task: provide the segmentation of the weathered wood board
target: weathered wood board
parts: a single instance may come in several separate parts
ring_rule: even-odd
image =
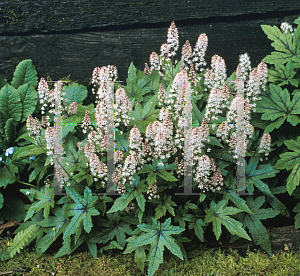
[[[179,47],[176,58],[180,60],[182,46],[188,39],[193,49],[200,34],[205,32],[209,38],[206,59],[209,66],[212,55],[217,54],[225,59],[228,76],[234,71],[238,63],[239,55],[248,52],[254,68],[261,59],[272,51],[271,43],[261,29],[260,25],[265,24],[278,26],[284,21],[291,23],[300,15],[299,1],[291,0],[258,1],[218,0],[201,1],[197,0],[161,1],[156,0],[140,1],[131,0],[121,1],[117,0],[105,1],[85,0],[63,1],[48,1],[8,0],[0,2],[0,74],[10,81],[16,65],[23,59],[32,59],[38,73],[39,78],[49,75],[54,80],[60,79],[71,74],[70,78],[84,84],[92,77],[93,68],[111,64],[117,67],[119,75],[119,80],[126,82],[128,68],[132,60],[138,69],[143,70],[145,63],[149,63],[149,57],[152,52],[160,53],[160,46],[167,41],[167,34],[170,23],[174,20],[179,32]]]

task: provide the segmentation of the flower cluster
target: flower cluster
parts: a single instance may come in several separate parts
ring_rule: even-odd
[[[14,153],[15,151],[16,150],[12,147],[10,148],[8,148],[5,152],[5,156],[7,156]],[[0,162],[2,162],[2,157],[0,157]]]
[[[157,180],[155,180],[155,182],[149,190],[148,188],[147,194],[149,194],[148,197],[149,201],[150,200],[153,198],[160,198],[160,197],[157,193]]]
[[[204,59],[208,43],[208,39],[206,34],[201,34],[198,38],[193,52],[188,39],[182,48],[181,58],[184,62],[181,68],[182,69],[188,70],[188,65],[192,65],[192,62],[195,62],[195,69],[201,72],[205,69],[201,66],[206,66],[206,63]],[[179,46],[179,40],[178,31],[174,22],[174,20],[168,30],[167,43],[162,44],[160,50],[160,57],[165,61],[170,61],[175,56]],[[163,63],[160,59],[158,54],[153,51],[149,58],[151,67],[150,68],[146,62],[144,72],[150,75],[153,69],[157,70],[160,75],[165,79],[165,74],[161,70],[165,70]],[[178,62],[175,60],[175,64]]]
[[[84,151],[85,155],[88,159],[91,172],[95,179],[104,177],[107,171],[107,167],[105,163],[102,162],[96,152],[100,153],[102,155],[106,154],[108,138],[107,135],[107,119],[108,115],[107,106],[107,85],[107,81],[109,81],[111,77],[109,74],[110,70],[106,67],[102,67],[101,69],[97,68],[94,70],[93,77],[95,86],[99,85],[100,87],[97,92],[98,99],[96,108],[95,109],[95,116],[97,124],[96,130],[91,124],[88,111],[87,110],[82,124],[83,132],[85,133],[89,131],[87,142]],[[116,121],[115,126],[119,126],[120,122],[127,126],[132,118],[127,115],[132,111],[131,103],[123,88],[119,87],[116,92],[116,104],[114,105]],[[119,163],[123,158],[121,151],[116,151],[114,157]],[[131,168],[134,168],[131,164],[134,156],[132,160],[128,159],[126,164]],[[119,179],[119,175],[113,175],[114,180]],[[82,150],[81,143],[78,143],[79,150]],[[103,187],[105,186],[105,182],[102,181]],[[106,176],[104,180],[108,180]],[[86,127],[89,126],[89,129]]]
[[[293,32],[297,31],[296,30],[296,27],[294,30],[293,28],[289,23],[285,22],[283,22],[280,27],[280,28],[284,33],[285,31],[285,34],[291,33],[293,36]]]
[[[179,38],[178,31],[174,22],[174,20],[171,24],[170,28],[168,29],[167,42],[168,46],[169,44],[169,48],[168,57],[170,58],[176,55],[176,51],[178,50],[179,44]]]
[[[226,78],[227,78],[225,62],[223,58],[217,55],[214,55],[211,60],[211,65],[212,69],[207,71],[205,74],[205,80],[204,84],[208,86],[210,88],[217,87],[218,89],[222,89],[225,83]]]
[[[34,118],[30,115],[29,115],[26,121],[27,130],[29,131],[28,135],[30,136],[33,135],[33,139],[36,141],[40,136],[41,131],[42,127],[38,119],[36,118]],[[45,123],[44,121],[43,123]]]
[[[198,72],[198,70],[201,72],[205,69],[199,66],[206,66],[206,63],[204,59],[208,44],[208,38],[206,34],[201,34],[198,38],[193,54],[193,62],[195,62],[195,68]]]
[[[92,93],[94,94],[96,93],[95,88],[95,87],[99,86],[97,94],[99,101],[102,93],[107,90],[107,81],[114,81],[116,80],[118,76],[117,69],[116,67],[112,65],[108,65],[107,67],[100,67],[102,68],[96,67],[93,71],[92,86],[93,84]]]
[[[41,110],[41,114],[45,114],[45,112],[46,108],[50,106],[52,109],[49,110],[49,113],[53,113],[54,112],[55,102],[55,90],[53,89],[49,90],[48,85],[44,78],[41,78],[40,83],[39,81],[38,88],[39,100],[42,105]]]
[[[200,184],[199,184],[198,188],[202,189],[204,191],[203,192],[211,190],[213,190],[211,191],[220,190],[223,185],[223,178],[221,174],[219,168],[216,173],[216,167],[212,158],[210,158],[206,155],[204,155],[199,158],[197,169],[197,170],[192,172],[196,173],[196,178]],[[209,180],[208,178],[212,171],[213,172],[215,172],[214,173]]]
[[[113,178],[119,193],[123,193],[126,190],[124,184],[128,182],[131,186],[133,180],[132,176],[141,168],[141,165],[154,158],[163,160],[169,158],[177,152],[177,146],[183,148],[182,144],[185,140],[184,136],[185,118],[182,113],[185,107],[184,102],[190,94],[191,89],[186,71],[183,70],[175,76],[172,85],[170,96],[171,100],[165,97],[165,92],[161,85],[159,93],[160,104],[168,107],[162,108],[159,115],[160,122],[151,123],[147,126],[145,136],[144,144],[139,130],[135,125],[131,130],[129,134],[129,140],[130,154],[125,160],[123,166],[118,165],[118,169]],[[200,159],[201,149],[205,145],[201,142],[208,141],[209,129],[206,122],[206,118],[204,118],[203,124],[199,127],[192,130],[192,148],[194,152],[193,161],[199,172],[206,160]],[[199,188],[206,189],[210,188],[217,191],[223,185],[222,178],[219,171],[217,172],[212,160],[212,164],[208,169],[208,175],[202,175],[198,174],[194,179],[199,184]],[[95,153],[97,144],[92,139],[88,139],[85,149],[85,154],[90,160],[92,155],[94,159],[89,161],[92,172],[94,176],[101,178],[104,175],[95,173],[97,167],[100,171],[100,161]],[[101,137],[105,143],[107,138],[103,123],[106,123],[105,119],[105,103],[96,112],[97,125],[100,126],[97,130],[98,133],[104,130]],[[175,139],[175,142],[173,138],[173,123],[171,119],[178,120]],[[151,199],[157,191],[155,184],[149,191]],[[128,102],[128,108],[132,104]],[[174,105],[167,104],[174,102]],[[161,161],[159,165],[164,165]],[[117,162],[123,160],[120,158]],[[211,172],[213,175],[209,178]],[[171,114],[175,114],[171,118]],[[105,166],[102,166],[104,171]],[[84,120],[87,122],[88,118]]]
[[[7,149],[5,153],[5,156],[7,156],[14,153],[14,149],[15,148],[11,147]]]
[[[249,122],[251,119],[250,113],[252,107],[255,112],[256,101],[261,99],[257,97],[261,90],[264,90],[267,82],[267,65],[262,61],[255,70],[254,68],[250,73],[251,67],[251,63],[248,54],[240,55],[240,56],[240,62],[237,68],[236,73],[235,88],[237,93],[230,105],[226,120],[218,127],[216,136],[220,137],[228,143],[231,150],[235,153],[234,158],[238,158],[238,156],[243,156],[247,148],[247,143],[245,139],[248,135],[248,139],[252,137],[253,131],[253,127]],[[220,101],[223,100],[223,107],[226,107],[226,100],[230,94],[226,87],[226,83],[223,83],[223,91],[226,92],[217,94],[219,86],[223,81],[219,81],[215,79],[215,73],[213,69],[211,73],[207,72],[205,76],[206,78],[205,82],[212,87],[210,97],[208,101],[208,107],[206,111],[206,116],[210,114],[210,111],[214,111],[214,114],[220,113]],[[240,110],[244,110],[242,125],[239,126],[239,129],[233,125],[238,121],[238,115]],[[214,58],[214,67],[212,59],[212,67],[215,68],[219,67],[224,69],[226,65],[216,66],[216,62],[218,59],[220,63],[223,64],[219,58]],[[244,94],[246,91],[246,98],[244,101]],[[225,71],[220,70],[224,73],[223,76],[225,76]],[[229,134],[230,139],[226,139]],[[241,133],[242,128],[245,132]],[[244,82],[247,82],[246,87],[245,86]],[[237,137],[243,137],[243,139],[239,138]],[[212,117],[214,120],[216,117]]]
[[[237,67],[236,72],[236,79],[239,79],[244,81],[245,82],[247,80],[249,73],[251,70],[251,63],[250,58],[248,54],[249,53],[246,53],[239,56],[239,61],[240,61]]]
[[[11,147],[7,149],[5,153],[5,156],[7,156],[14,153],[14,149],[15,148]],[[2,162],[2,157],[0,157],[0,162]]]
[[[260,142],[259,149],[260,147],[259,153],[265,153],[265,155],[268,156],[269,154],[271,142],[271,135],[270,137],[269,133],[267,133],[263,135]],[[266,157],[266,161],[268,158]],[[259,160],[262,161],[262,159]]]
[[[77,113],[78,107],[76,100],[75,102],[71,103],[68,108],[68,115],[72,115]]]
[[[192,64],[192,47],[191,47],[189,42],[188,39],[184,45],[183,44],[182,51],[182,58],[184,62],[184,69],[187,70],[189,69],[188,65]]]

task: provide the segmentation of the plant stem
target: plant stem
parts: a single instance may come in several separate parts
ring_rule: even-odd
[[[13,178],[15,179],[15,182],[18,182],[22,184],[36,188],[36,186],[32,185],[32,184],[21,181],[16,178],[11,172],[8,165],[4,163],[4,164]]]
[[[56,158],[56,160],[61,167],[67,174],[69,177],[70,178],[75,182],[76,182],[77,185],[81,185],[69,174],[61,164],[61,163],[58,162]],[[41,147],[41,142],[42,141],[37,141],[39,146],[40,146],[42,150],[46,153],[46,152],[42,146]],[[40,138],[38,139],[40,140]]]

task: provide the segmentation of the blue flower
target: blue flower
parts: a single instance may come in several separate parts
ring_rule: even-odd
[[[10,155],[8,154],[13,154],[14,152],[14,148],[12,147],[8,149],[7,148],[5,155],[6,156]]]
[[[2,157],[0,157],[0,161],[2,162]]]
[[[28,191],[27,190],[26,195],[29,195],[30,193],[30,191]]]
[[[28,159],[31,160],[35,160],[37,158],[34,156],[32,156]]]

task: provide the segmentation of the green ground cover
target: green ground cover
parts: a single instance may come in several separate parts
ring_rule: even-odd
[[[227,275],[271,275],[275,276],[292,275],[300,275],[300,252],[296,252],[295,254],[282,252],[270,257],[261,251],[254,249],[254,253],[248,249],[245,257],[240,256],[238,251],[230,250],[213,249],[202,246],[197,249],[191,251],[191,259],[182,261],[167,250],[164,254],[164,263],[160,265],[159,269],[154,276],[177,275],[175,276],[198,275],[209,276],[216,275],[220,276]],[[115,250],[102,254],[98,253],[98,258],[94,259],[89,251],[83,252],[75,252],[69,256],[54,259],[55,252],[44,254],[37,260],[33,247],[28,247],[23,250],[12,259],[0,263],[0,275],[34,275],[38,276],[63,275],[72,275],[81,276],[85,275],[96,276],[107,275],[112,276],[117,275],[132,276],[130,275],[141,276],[147,275],[147,262],[144,273],[141,272],[134,261],[134,252],[126,255],[119,251]],[[31,272],[17,272],[15,271],[11,274],[2,274],[3,272],[10,271],[13,267],[17,268],[21,266],[23,268],[30,268]],[[3,238],[1,242],[1,251],[7,247],[7,243],[13,239],[8,238]],[[173,268],[173,274],[168,272]]]

